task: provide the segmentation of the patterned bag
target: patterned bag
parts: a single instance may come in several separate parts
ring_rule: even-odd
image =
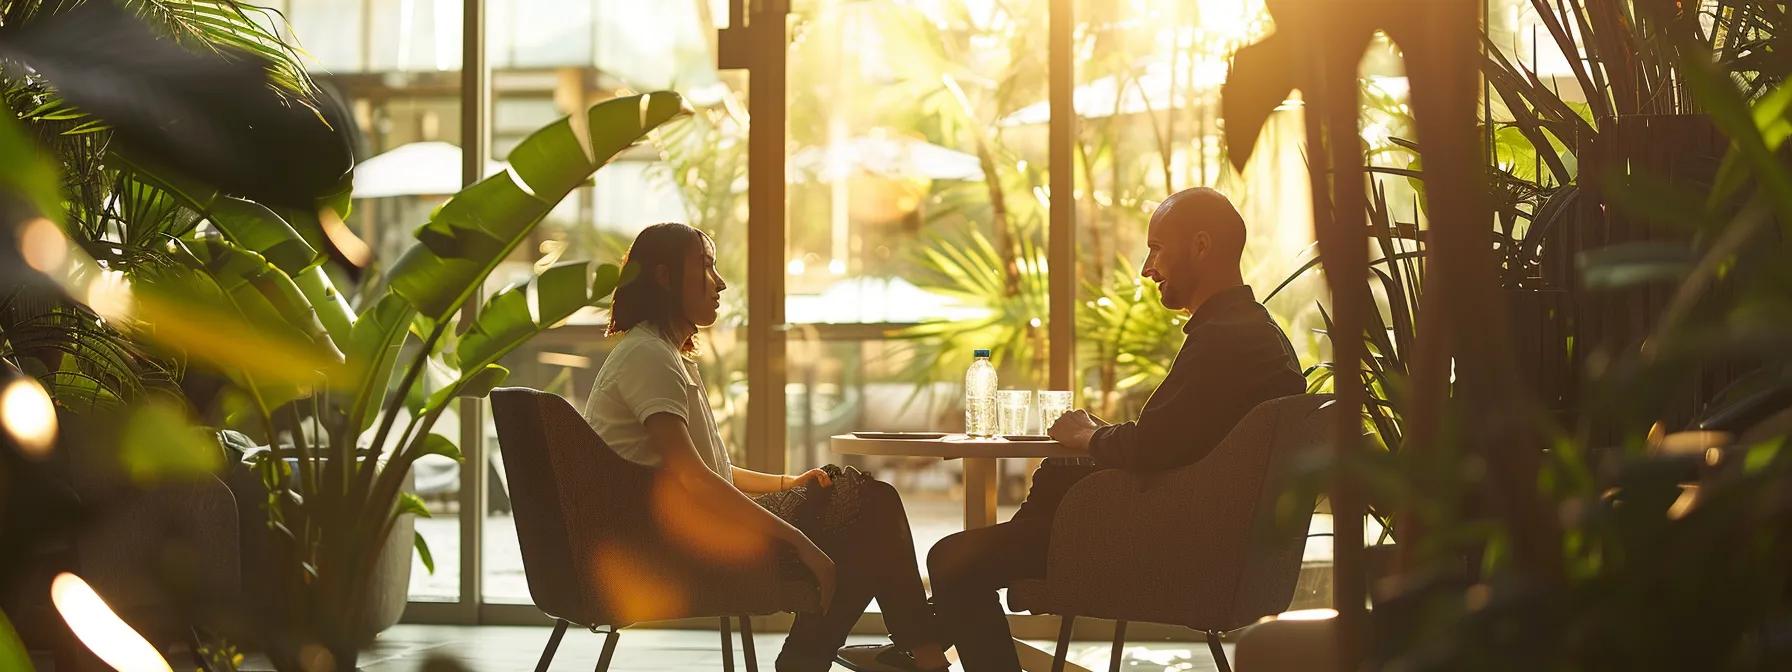
[[[797,486],[786,490],[753,496],[754,501],[809,536],[830,535],[844,531],[856,521],[860,512],[860,496],[862,484],[872,477],[852,467],[828,465],[820,468],[832,478],[832,487],[823,488],[812,485]]]

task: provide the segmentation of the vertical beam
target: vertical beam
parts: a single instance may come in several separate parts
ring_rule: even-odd
[[[358,41],[360,72],[367,73],[372,71],[372,61],[371,54],[373,42],[373,0],[361,0],[360,7],[360,32]]]
[[[1048,261],[1049,273],[1049,311],[1050,389],[1073,390],[1075,305],[1076,293],[1074,158],[1076,115],[1073,98],[1074,82],[1073,36],[1075,16],[1073,0],[1052,0],[1049,8],[1048,73],[1050,116],[1049,129],[1050,213]]]
[[[484,442],[484,399],[462,399],[459,406],[461,449],[463,457],[460,480],[460,598],[456,608],[457,622],[476,624],[482,597],[482,528],[486,497],[485,476],[487,459]],[[463,32],[461,78],[461,118],[462,178],[463,186],[472,184],[483,177],[485,158],[489,150],[491,97],[490,76],[485,50],[486,0],[463,0]],[[484,295],[483,288],[475,291],[461,312],[462,325],[470,324],[477,316]]]
[[[783,472],[786,455],[786,344],[784,263],[785,245],[787,22],[788,7],[785,0],[763,0],[754,3],[749,21],[751,49],[747,61],[750,77],[749,116],[748,265],[747,379],[748,385],[747,468],[773,473]]]

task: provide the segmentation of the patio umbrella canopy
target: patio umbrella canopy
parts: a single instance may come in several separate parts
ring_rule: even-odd
[[[379,198],[401,196],[453,195],[462,189],[461,149],[453,144],[439,141],[425,141],[406,144],[368,159],[355,168],[353,195],[357,198]],[[507,163],[487,160],[484,175],[490,175],[507,168]]]
[[[790,168],[828,180],[842,178],[849,169],[856,168],[887,177],[922,177],[933,179],[981,180],[983,176],[979,160],[976,156],[906,136],[875,134],[851,138],[840,143],[807,147],[791,155]]]

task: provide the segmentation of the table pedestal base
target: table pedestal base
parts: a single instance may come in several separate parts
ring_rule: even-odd
[[[968,457],[962,459],[965,504],[964,517],[965,529],[974,529],[994,525],[997,521],[997,501],[999,462],[996,458]]]

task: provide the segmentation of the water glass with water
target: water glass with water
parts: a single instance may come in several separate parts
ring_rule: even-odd
[[[1070,411],[1074,401],[1072,391],[1057,391],[1039,390],[1038,394],[1041,423],[1041,434],[1049,433],[1050,429],[1060,416]]]
[[[1005,390],[997,392],[997,404],[999,433],[1003,435],[1015,435],[1026,434],[1033,392],[1025,390]]]

